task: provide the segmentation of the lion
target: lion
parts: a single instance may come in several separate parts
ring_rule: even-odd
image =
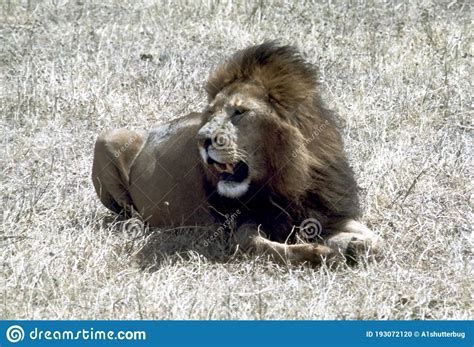
[[[128,216],[135,210],[152,227],[199,226],[224,226],[231,231],[237,247],[245,252],[268,256],[277,261],[292,264],[306,263],[319,264],[323,261],[353,260],[364,254],[377,254],[381,246],[381,238],[359,221],[361,215],[357,184],[343,148],[343,142],[331,111],[326,108],[320,98],[316,70],[301,55],[296,48],[271,41],[240,50],[215,69],[210,75],[205,86],[208,102],[205,110],[179,118],[147,132],[141,132],[124,129],[112,130],[101,134],[96,141],[92,174],[93,184],[102,203],[110,210]],[[235,220],[230,224],[227,220],[231,214]]]

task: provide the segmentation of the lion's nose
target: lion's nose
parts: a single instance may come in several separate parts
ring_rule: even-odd
[[[204,140],[202,144],[204,149],[207,150],[210,145],[211,147],[212,141],[212,140],[208,138],[204,139]]]
[[[212,139],[208,137],[197,137],[198,145],[204,149],[206,152],[208,149],[212,144]]]

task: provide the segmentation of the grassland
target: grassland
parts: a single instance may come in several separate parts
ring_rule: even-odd
[[[0,73],[1,179],[3,216],[0,231],[0,319],[473,319],[472,198],[473,167],[472,80],[472,28],[468,1],[432,2],[337,1],[316,3],[225,2],[179,3],[145,1],[0,1]],[[209,248],[201,245],[206,231],[158,231],[152,244],[124,233],[124,224],[102,206],[95,195],[90,178],[93,142],[100,131],[116,127],[147,129],[188,112],[202,109],[205,105],[204,82],[209,72],[232,51],[270,38],[297,45],[319,69],[323,98],[340,116],[346,147],[359,181],[364,209],[363,220],[386,240],[385,256],[378,263],[337,269],[282,266],[229,252],[225,239],[215,240]],[[138,257],[143,246],[157,257]],[[143,263],[154,264],[154,271],[142,271]]]

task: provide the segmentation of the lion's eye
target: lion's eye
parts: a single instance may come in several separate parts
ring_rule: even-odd
[[[234,109],[232,115],[232,117],[237,117],[245,113],[246,111],[239,109]]]

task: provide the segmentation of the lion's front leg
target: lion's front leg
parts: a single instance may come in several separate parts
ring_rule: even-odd
[[[238,245],[243,251],[253,253],[257,255],[266,255],[270,256],[272,260],[286,264],[299,264],[307,262],[317,266],[326,260],[333,261],[342,258],[340,253],[331,248],[324,245],[310,243],[304,244],[290,245],[278,242],[271,241],[259,234],[258,227],[254,224],[246,224],[239,227],[234,236]]]
[[[371,230],[361,223],[354,220],[348,220],[339,228],[341,229],[325,239],[324,244],[334,250],[342,254],[344,254],[349,261],[357,261],[362,256],[376,256],[380,254],[383,240]]]

